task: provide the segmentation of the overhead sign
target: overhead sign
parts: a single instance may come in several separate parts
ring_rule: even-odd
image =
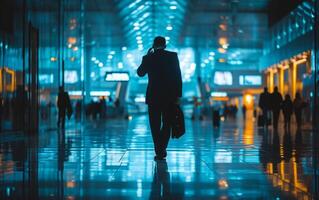
[[[129,81],[129,73],[127,72],[106,72],[105,80],[108,81]]]

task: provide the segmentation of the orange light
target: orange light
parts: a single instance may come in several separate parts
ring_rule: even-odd
[[[69,37],[68,39],[68,43],[71,44],[75,44],[77,41],[76,37]]]
[[[253,96],[249,94],[245,94],[244,97],[244,102],[243,102],[246,107],[248,108],[252,108],[253,102]]]
[[[218,51],[223,54],[226,53],[226,49],[222,48],[218,48]]]
[[[78,51],[78,47],[76,45],[74,48],[73,46],[73,51]]]
[[[221,63],[225,63],[227,61],[223,58],[220,58],[218,61]]]
[[[74,188],[75,187],[75,183],[72,179],[71,181],[67,181],[66,185],[68,189],[69,188]]]
[[[227,31],[227,26],[224,24],[220,24],[219,27],[222,31]]]
[[[57,58],[56,57],[52,57],[50,58],[51,62],[53,62],[57,61]]]
[[[222,37],[220,38],[219,39],[219,44],[222,46],[228,44],[228,41],[226,37]]]

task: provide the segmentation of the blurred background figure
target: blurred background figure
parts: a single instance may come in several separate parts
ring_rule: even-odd
[[[242,111],[244,119],[245,121],[246,117],[246,113],[247,109],[245,105],[242,106]]]
[[[71,105],[70,99],[68,93],[63,90],[65,89],[61,86],[60,85],[59,90],[57,103],[58,111],[58,119],[57,126],[60,127],[65,128],[65,119],[67,112],[69,112]]]
[[[268,125],[268,121],[270,118],[270,94],[267,87],[265,87],[264,90],[264,92],[260,94],[259,101],[259,103],[258,104],[262,111],[262,118],[261,116],[262,121],[261,122],[264,127],[267,127]]]
[[[290,95],[286,94],[285,97],[284,101],[282,103],[282,109],[284,117],[284,129],[287,131],[291,130],[290,129],[290,123],[291,117],[293,110],[293,105],[292,101],[290,97]]]
[[[300,129],[302,125],[302,111],[307,105],[307,104],[302,98],[299,92],[297,92],[293,103],[293,107],[296,120],[297,124],[297,128]]]
[[[277,85],[274,89],[274,91],[271,95],[270,101],[271,103],[272,112],[273,122],[273,128],[276,132],[278,128],[279,117],[281,108],[282,101],[282,95],[278,92],[278,88]]]

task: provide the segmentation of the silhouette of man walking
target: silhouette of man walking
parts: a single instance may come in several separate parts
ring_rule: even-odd
[[[70,99],[68,93],[63,90],[65,89],[61,86],[60,85],[59,90],[57,103],[58,111],[58,120],[57,125],[58,127],[62,126],[62,128],[65,128],[65,118],[67,113],[66,112],[70,110]]]
[[[282,96],[278,91],[278,86],[274,87],[274,91],[271,95],[270,101],[271,99],[271,105],[273,116],[273,127],[275,131],[277,131],[279,119],[280,112],[282,104],[283,98],[282,100]]]
[[[137,70],[138,76],[142,77],[148,74],[148,78],[149,80],[146,95],[146,103],[148,104],[149,120],[156,155],[153,159],[157,160],[162,160],[166,158],[167,154],[166,149],[169,141],[171,129],[171,114],[172,107],[182,95],[182,80],[177,53],[164,50],[166,47],[166,41],[164,37],[159,36],[154,39],[153,46],[143,58],[141,64]]]

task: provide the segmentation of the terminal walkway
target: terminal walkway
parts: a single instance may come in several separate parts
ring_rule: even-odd
[[[187,134],[178,140],[171,140],[169,146],[167,160],[157,162],[153,160],[153,145],[148,123],[147,116],[135,116],[130,120],[113,120],[88,123],[68,123],[65,131],[51,130],[45,131],[44,127],[39,135],[26,137],[17,133],[2,134],[0,142],[0,199],[22,199],[28,196],[31,199],[152,199],[298,199],[311,199],[312,192],[311,133],[306,131],[298,132],[292,129],[291,133],[282,133],[274,134],[271,130],[267,133],[256,128],[255,123],[251,120],[242,121],[233,119],[223,122],[219,129],[213,129],[210,121],[186,121]]]

